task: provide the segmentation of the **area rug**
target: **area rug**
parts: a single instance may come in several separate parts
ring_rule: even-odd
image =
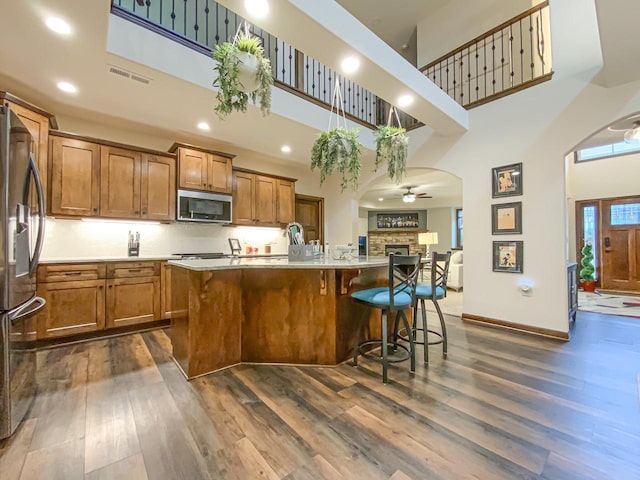
[[[579,291],[578,302],[578,310],[593,312],[604,314],[628,316],[633,317],[640,317],[640,296],[627,296],[599,293],[595,293]]]

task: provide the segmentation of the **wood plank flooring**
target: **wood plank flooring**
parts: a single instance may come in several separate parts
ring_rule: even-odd
[[[0,445],[0,476],[2,480],[215,479],[396,479],[640,479],[640,320],[580,312],[568,343],[467,323],[448,315],[449,357],[442,359],[440,346],[431,347],[431,364],[426,368],[420,361],[415,375],[410,375],[407,363],[394,365],[389,372],[390,384],[382,385],[379,365],[363,358],[358,369],[347,363],[335,368],[243,365],[187,382],[171,359],[169,337],[161,330],[39,351],[39,396],[26,421],[12,438]]]

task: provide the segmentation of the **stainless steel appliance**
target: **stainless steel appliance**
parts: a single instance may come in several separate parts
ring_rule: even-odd
[[[228,195],[186,190],[178,190],[178,197],[177,220],[182,221],[216,223],[231,223],[232,219],[232,197]]]
[[[34,156],[30,152],[33,139],[28,130],[15,113],[5,106],[0,106],[0,414],[0,439],[10,436],[18,426],[33,402],[36,390],[35,375],[35,327],[32,316],[44,306],[44,300],[36,295],[36,271],[44,236],[45,207],[42,185]]]

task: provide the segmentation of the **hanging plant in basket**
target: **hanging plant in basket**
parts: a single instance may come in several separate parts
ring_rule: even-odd
[[[271,89],[273,82],[270,59],[264,57],[264,51],[259,38],[250,34],[248,24],[245,22],[239,26],[233,42],[225,42],[216,46],[213,53],[216,64],[214,68],[217,75],[213,82],[213,86],[218,88],[216,98],[218,103],[214,109],[220,118],[224,118],[234,111],[246,112],[249,98],[255,106],[258,102],[263,115],[265,116],[269,113],[271,101]]]
[[[320,172],[320,183],[323,184],[326,178],[336,170],[341,173],[342,177],[341,187],[343,192],[347,187],[357,190],[361,164],[361,151],[358,139],[359,128],[347,129],[346,118],[343,107],[341,113],[342,99],[338,80],[336,82],[334,91],[328,131],[320,133],[312,148],[311,157],[311,170],[318,168]],[[331,129],[331,124],[334,113],[334,106],[336,110],[336,127]],[[341,117],[343,121],[343,126],[339,125]]]
[[[376,171],[383,162],[387,165],[387,172],[390,178],[400,185],[406,169],[406,162],[408,154],[408,147],[409,139],[406,133],[406,129],[402,128],[397,111],[395,107],[391,107],[388,120],[387,125],[378,126],[374,134],[376,141],[376,156],[375,165]],[[392,115],[394,112],[398,125],[397,127],[391,125]]]

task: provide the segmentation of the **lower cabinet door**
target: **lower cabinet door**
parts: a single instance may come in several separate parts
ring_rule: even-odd
[[[160,282],[160,276],[151,277],[107,279],[106,314],[106,328],[111,328],[155,321],[161,319]]]
[[[53,338],[105,329],[105,280],[86,280],[82,281],[52,282],[43,284],[37,288],[46,301],[46,305],[37,317],[38,338]]]

